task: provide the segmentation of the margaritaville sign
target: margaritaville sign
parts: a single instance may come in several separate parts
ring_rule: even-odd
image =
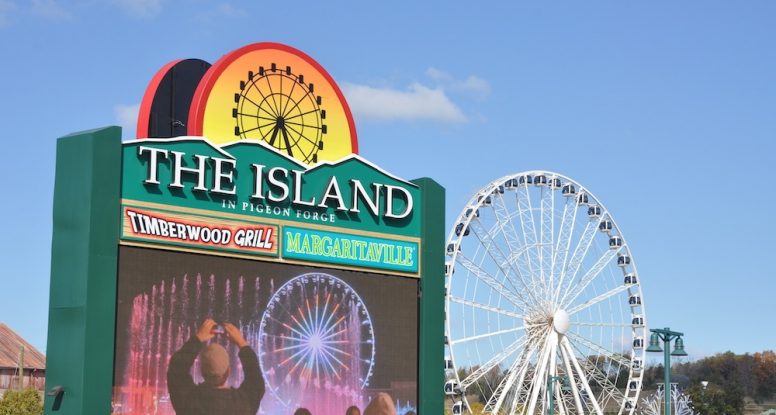
[[[260,42],[232,51],[213,64],[197,59],[174,60],[154,75],[140,106],[136,138],[124,141],[117,126],[65,136],[58,141],[53,233],[46,414],[311,414],[384,413],[437,415],[443,411],[443,274],[444,190],[431,179],[403,180],[359,156],[356,129],[347,102],[329,74],[306,54],[284,45]]]

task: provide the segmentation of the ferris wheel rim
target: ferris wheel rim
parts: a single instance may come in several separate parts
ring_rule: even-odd
[[[503,187],[508,181],[522,177],[542,175],[563,180],[562,185],[571,184],[578,188],[575,196],[584,192],[590,199],[588,205],[601,207],[600,219],[596,225],[596,229],[605,216],[612,224],[610,235],[615,235],[621,237],[622,253],[630,257],[627,266],[633,275],[639,276],[637,266],[630,247],[624,234],[611,213],[596,195],[587,188],[577,181],[560,173],[546,170],[528,170],[503,176],[490,182],[475,192],[464,206],[449,232],[445,247],[446,252],[452,245],[452,251],[446,260],[445,278],[447,279],[445,286],[446,297],[445,304],[445,346],[452,364],[454,380],[461,384],[461,378],[458,372],[459,366],[456,362],[455,351],[452,345],[452,336],[450,312],[455,267],[458,263],[457,258],[461,253],[461,243],[468,232],[471,222],[480,215],[475,215],[486,203],[486,197],[495,194],[500,188],[503,195]],[[637,402],[641,389],[641,381],[643,377],[643,366],[635,369],[633,363],[638,356],[643,365],[645,354],[643,344],[639,351],[632,343],[628,349],[631,363],[628,367],[628,373],[625,391],[620,407],[619,413],[633,413],[636,405],[626,408],[626,402]],[[638,306],[639,313],[635,315],[632,307],[630,312],[631,317],[638,315],[642,322],[638,327],[631,323],[631,330],[635,340],[638,333],[642,334],[642,342],[647,329],[646,320],[646,310],[643,298],[643,292],[640,277],[637,283],[630,286],[636,291],[640,302]],[[634,379],[638,386],[634,396],[628,396],[628,389]],[[466,234],[462,233],[456,234],[457,225],[468,231]],[[461,397],[467,408],[470,408],[464,392]],[[517,186],[533,186],[526,180],[525,184],[521,183]],[[578,200],[575,204],[575,210],[581,206]],[[625,266],[622,271],[625,275]]]

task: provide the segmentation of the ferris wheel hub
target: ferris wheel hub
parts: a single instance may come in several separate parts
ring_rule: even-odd
[[[555,331],[559,334],[565,334],[567,331],[570,325],[568,313],[562,309],[558,309],[553,316],[553,327]]]

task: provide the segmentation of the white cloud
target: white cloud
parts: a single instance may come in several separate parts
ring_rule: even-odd
[[[32,0],[31,5],[31,9],[34,14],[53,20],[69,20],[73,18],[73,15],[62,7],[56,0]]]
[[[128,14],[133,17],[142,18],[153,18],[160,14],[162,9],[162,0],[115,0],[116,4]]]
[[[431,79],[448,90],[453,91],[467,93],[476,97],[482,99],[489,95],[491,91],[491,86],[489,82],[483,79],[473,75],[461,80],[455,78],[448,73],[432,67],[426,70],[426,75]]]
[[[123,135],[133,137],[135,134],[140,104],[128,105],[119,104],[114,107],[114,114],[116,121],[123,130]]]
[[[2,27],[9,23],[9,15],[14,12],[17,8],[16,4],[10,0],[0,0],[0,27]]]
[[[453,103],[447,96],[444,90],[440,88],[431,88],[418,84],[412,84],[408,90],[400,90],[388,88],[379,88],[363,85],[344,83],[343,88],[349,104],[355,113],[360,117],[379,120],[430,120],[440,122],[465,122],[466,118],[460,108]]]

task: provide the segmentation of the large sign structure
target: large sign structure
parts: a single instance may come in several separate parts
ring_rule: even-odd
[[[345,100],[331,77],[310,57],[285,45],[261,43],[235,50],[212,65],[196,59],[171,62],[154,77],[141,104],[137,140],[122,142],[120,128],[112,127],[67,136],[58,140],[48,350],[46,413],[87,414],[173,414],[177,413],[292,414],[304,407],[313,414],[344,414],[350,407],[388,406],[398,414],[442,412],[443,358],[443,231],[444,190],[431,179],[403,180],[359,157],[354,124]]]

